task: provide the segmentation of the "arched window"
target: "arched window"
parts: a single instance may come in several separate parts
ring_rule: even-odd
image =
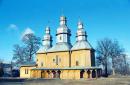
[[[79,62],[77,60],[76,62],[76,66],[79,66]]]

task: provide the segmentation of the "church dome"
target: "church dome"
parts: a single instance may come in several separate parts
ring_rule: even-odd
[[[86,36],[86,31],[85,33],[84,29],[79,29],[81,30],[77,30],[77,34],[75,35],[79,36],[84,35]]]
[[[65,16],[61,16],[60,19],[60,21],[66,21],[66,17]]]
[[[75,50],[86,49],[92,49],[92,47],[88,41],[87,40],[87,35],[85,30],[84,29],[83,24],[80,20],[78,23],[78,27],[76,35],[77,41],[76,42],[71,49],[71,50]]]
[[[66,25],[62,25],[60,26],[59,26],[57,30],[57,34],[63,33],[67,33],[70,34],[70,30]]]
[[[45,36],[44,34],[44,39],[42,40],[51,40],[51,35],[47,34]]]
[[[61,16],[60,19],[60,25],[57,29],[57,35],[63,33],[70,34],[70,29],[67,27],[66,22],[67,24],[67,20],[65,16]]]

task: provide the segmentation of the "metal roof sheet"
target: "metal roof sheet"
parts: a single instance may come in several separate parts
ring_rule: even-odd
[[[65,43],[58,43],[52,47],[50,48],[44,46],[40,48],[37,52],[37,53],[41,53],[52,52],[67,51],[74,50],[87,49],[93,49],[89,42],[84,40],[85,41],[77,41],[73,46],[73,48],[71,44],[67,43],[63,42]]]
[[[39,53],[44,53],[48,50],[47,49],[46,47],[42,47],[36,52]]]
[[[51,48],[47,50],[47,52],[51,52],[64,51],[69,51],[71,49],[72,45],[68,43],[58,43]]]
[[[73,45],[74,46],[70,49],[73,50],[86,49],[92,49],[92,47],[88,41],[83,40],[82,41],[78,41]]]
[[[22,66],[35,66],[37,64],[34,62],[27,62],[21,65]]]
[[[89,69],[102,69],[99,67],[86,67],[77,66],[73,67],[69,67],[59,68],[32,68],[32,70],[76,70]]]

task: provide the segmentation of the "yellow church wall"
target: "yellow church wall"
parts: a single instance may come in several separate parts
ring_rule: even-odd
[[[61,79],[80,79],[80,70],[62,70],[60,76]]]
[[[69,67],[69,64],[70,60],[69,62],[70,58],[69,60],[70,55],[69,57],[69,52],[56,52],[54,53],[47,53],[46,58],[46,67],[51,68],[58,68]],[[58,64],[56,64],[56,63],[58,59]],[[56,57],[57,57],[57,58],[56,59]]]
[[[75,79],[80,79],[80,70],[74,70],[74,73]]]
[[[75,50],[77,51],[72,51],[71,54],[68,52],[59,52],[47,53],[43,53],[37,54],[37,62],[36,62],[38,66],[38,68],[44,67],[49,68],[58,68],[69,67],[71,63],[71,66],[76,66],[76,61],[78,61],[78,66],[86,66],[90,67],[91,66],[95,66],[95,59],[94,52],[93,52],[90,50]],[[58,64],[56,64],[57,60],[56,57],[58,57]]]
[[[43,68],[41,67],[50,68],[62,68],[72,66],[70,67],[76,66],[76,61],[78,61],[78,66],[89,67],[94,66],[95,64],[95,60],[94,51],[88,50],[79,50],[75,51],[70,52],[72,53],[68,52],[58,52],[42,53],[38,53],[36,56],[36,62],[37,66],[36,67],[32,66],[22,66],[20,69],[20,78],[50,78],[54,77],[52,76],[46,71],[45,71],[42,73],[43,70],[34,70],[31,68]],[[71,69],[67,69],[63,70],[59,70],[61,71],[60,75],[60,79],[80,79],[80,70],[76,69],[77,70]],[[83,78],[86,79],[90,76],[91,79],[92,72],[90,72],[90,75],[89,75],[85,73],[83,74]],[[25,69],[28,69],[28,74],[25,74]],[[50,70],[50,73],[53,75],[51,71],[53,70]],[[40,64],[43,63],[43,66]],[[56,65],[57,60],[58,62]]]
[[[83,75],[84,80],[85,79],[88,79],[88,73],[85,71]]]
[[[41,72],[42,74],[41,70],[31,70],[31,78],[41,78],[42,75]]]
[[[68,70],[62,70],[61,76],[62,75],[61,79],[67,79],[68,75]]]
[[[31,69],[36,67],[34,66],[21,66],[20,69],[20,78],[30,78],[32,73],[31,74]],[[26,72],[25,73],[25,71],[26,71]]]
[[[45,53],[41,53],[36,55],[37,56],[36,59],[36,63],[38,68],[45,67],[46,67],[46,54]]]
[[[76,61],[78,61],[78,66],[86,66],[90,67],[91,65],[91,51],[89,50],[78,50],[76,51],[72,51],[71,56],[71,66],[76,66]]]

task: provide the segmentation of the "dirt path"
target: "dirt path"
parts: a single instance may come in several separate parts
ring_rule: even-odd
[[[103,78],[95,79],[91,79],[83,80],[85,79],[75,80],[66,80],[52,79],[30,79],[23,82],[0,82],[0,85],[130,85],[130,77],[124,77],[122,78]]]
[[[55,80],[57,79],[53,80],[36,80],[28,81],[27,80],[26,85],[130,85],[130,78],[102,78],[98,79],[91,79],[87,80],[89,79],[85,80],[81,79],[82,80]]]

